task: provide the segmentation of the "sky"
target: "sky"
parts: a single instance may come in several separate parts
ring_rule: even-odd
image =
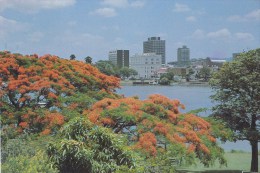
[[[190,50],[190,54],[191,58],[203,58],[210,57],[216,59],[222,59],[232,57],[232,53],[242,52],[260,47],[260,0],[0,0],[0,50],[8,50],[14,53],[43,55],[48,54],[56,55],[62,58],[69,58],[70,54],[74,54],[78,60],[83,60],[86,56],[91,56],[94,62],[101,60],[108,60],[108,53],[110,50],[123,49],[130,50],[130,56],[137,53],[141,54],[143,50],[143,41],[145,41],[150,37],[161,37],[162,40],[166,40],[166,62],[176,61],[177,57],[177,49],[185,44]]]

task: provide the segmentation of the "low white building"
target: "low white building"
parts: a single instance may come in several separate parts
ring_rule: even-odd
[[[154,53],[145,53],[143,54],[135,54],[134,56],[130,57],[130,61],[129,65],[130,67],[138,72],[138,77],[141,78],[149,79],[154,78],[156,72],[161,68],[162,64],[162,56]]]

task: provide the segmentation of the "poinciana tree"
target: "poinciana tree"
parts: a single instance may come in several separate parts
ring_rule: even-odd
[[[112,166],[119,167],[123,165],[127,165],[126,170],[133,165],[132,156],[128,155],[124,155],[125,150],[120,144],[118,148],[116,137],[111,132],[126,134],[128,138],[128,143],[132,149],[141,153],[146,158],[161,158],[158,156],[176,157],[180,158],[185,157],[186,161],[191,161],[195,157],[199,158],[203,164],[209,165],[219,158],[221,164],[225,163],[223,156],[223,150],[217,146],[215,137],[217,136],[211,125],[207,121],[192,114],[181,114],[179,110],[182,106],[179,101],[169,99],[159,95],[150,96],[148,100],[142,101],[135,98],[121,98],[114,93],[115,88],[119,87],[119,79],[114,77],[102,74],[97,68],[79,61],[71,61],[54,56],[48,55],[40,57],[36,55],[24,56],[7,52],[0,52],[0,105],[1,123],[13,127],[22,131],[41,133],[46,135],[63,127],[61,131],[60,136],[56,135],[58,141],[64,141],[63,144],[55,142],[50,147],[50,155],[56,159],[56,165],[62,170],[67,163],[78,166],[74,161],[80,161],[85,170],[85,165],[80,159],[86,159],[90,166],[98,170],[99,166],[103,166],[97,164],[100,160],[93,154],[88,156],[94,157],[95,161],[88,160],[86,150],[100,153],[102,162],[109,165],[110,159],[113,159]],[[72,119],[76,117],[84,114],[94,125],[82,119]],[[99,127],[95,125],[101,125],[106,127],[112,129],[112,132],[104,128]],[[77,133],[81,126],[83,130],[83,135]],[[71,132],[77,136],[72,137],[67,135]],[[78,157],[73,157],[74,160],[65,160],[70,159],[71,154]],[[125,162],[121,162],[122,158],[131,160]],[[68,124],[64,126],[64,122],[71,120]],[[83,138],[93,139],[91,142]],[[43,102],[45,107],[40,108]],[[225,131],[220,133],[225,136]],[[113,154],[107,157],[107,153]],[[73,127],[74,131],[70,131]]]
[[[217,144],[215,134],[210,124],[203,119],[192,114],[183,114],[179,111],[179,107],[185,107],[177,100],[172,100],[166,97],[159,95],[152,95],[146,100],[142,101],[136,98],[104,99],[94,104],[91,108],[83,113],[93,123],[107,127],[112,128],[115,133],[125,134],[128,136],[129,144],[134,149],[142,153],[147,157],[155,156],[164,154],[167,152],[171,157],[188,158],[195,157],[199,158],[202,163],[207,166],[211,165],[217,158],[222,165],[226,162],[223,156],[223,150]]]
[[[71,61],[57,57],[58,56],[47,55],[40,57],[36,55],[25,56],[8,52],[0,52],[0,105],[1,121],[3,125],[10,125],[12,124],[20,128],[20,130],[26,130],[34,132],[41,132],[45,134],[50,133],[53,129],[62,125],[66,119],[61,112],[64,107],[73,109],[74,104],[78,104],[75,106],[86,104],[84,101],[75,103],[67,101],[69,97],[73,97],[79,93],[88,95],[92,98],[99,97],[103,92],[107,95],[114,95],[113,92],[115,88],[119,87],[119,81],[117,78],[100,73],[98,69],[88,64],[78,61]],[[40,108],[43,103],[44,108]]]

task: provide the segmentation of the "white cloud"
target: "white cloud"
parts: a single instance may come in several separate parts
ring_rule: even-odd
[[[197,20],[195,16],[188,16],[187,18],[186,16],[186,21],[191,22],[195,22]]]
[[[204,31],[200,29],[198,29],[192,34],[192,38],[198,39],[202,39],[205,38],[206,35]]]
[[[209,32],[207,35],[208,38],[217,39],[229,39],[231,36],[231,34],[229,30],[225,28],[214,32]]]
[[[119,8],[128,6],[128,0],[103,0],[104,1],[100,3],[103,5],[110,6],[112,7],[116,7]]]
[[[229,16],[227,20],[230,21],[234,22],[238,22],[253,21],[260,21],[260,9],[258,9],[253,11],[252,11],[245,15],[244,16],[236,15]]]
[[[50,9],[61,8],[73,5],[75,4],[76,0],[0,0],[0,11],[11,8],[14,9],[21,11],[31,13],[29,12],[34,12],[38,11],[42,9]]]
[[[134,1],[130,3],[130,6],[134,8],[141,8],[145,5],[145,1],[137,0],[138,1]]]
[[[235,37],[240,40],[245,41],[250,41],[254,40],[254,36],[252,34],[248,33],[235,33]]]
[[[206,33],[206,32],[200,29],[195,30],[191,37],[191,38],[196,39],[203,39],[224,40],[241,41],[251,41],[255,39],[253,35],[251,33],[247,33],[239,32],[232,34],[228,29],[224,28],[217,31],[211,32]]]
[[[17,21],[5,18],[6,17],[0,16],[0,23],[1,25],[0,26],[1,28],[6,26],[7,25],[16,25],[17,23]]]
[[[30,34],[28,38],[29,40],[30,41],[34,43],[41,41],[41,40],[44,36],[45,35],[41,32],[37,31],[38,32],[34,32]]]
[[[144,6],[145,5],[145,1],[143,0],[130,1],[130,2],[127,0],[104,0],[100,3],[103,4],[101,5],[108,6],[116,8],[120,8],[129,7],[139,8]]]
[[[183,4],[176,3],[174,8],[173,11],[176,12],[185,12],[190,11],[190,9],[187,5]]]
[[[5,18],[6,17],[0,16],[0,38],[4,38],[4,37],[8,36],[9,33],[25,30],[27,26],[25,25],[27,24],[20,23],[14,20]]]
[[[233,15],[228,17],[228,21],[243,21],[246,20],[241,17],[242,16],[237,15]]]
[[[142,8],[145,4],[145,0],[137,0],[133,1],[123,0],[103,0],[101,3],[101,5],[105,6],[105,7],[97,9],[96,10],[89,13],[90,14],[95,15],[99,15],[105,17],[113,17],[117,15],[117,13],[115,9],[120,8],[129,8],[127,7],[136,8]]]
[[[260,9],[256,9],[258,10],[255,10],[249,13],[245,16],[246,19],[251,20],[255,20],[259,21],[260,19]]]
[[[97,15],[105,17],[113,17],[117,15],[116,11],[114,10],[116,9],[110,8],[101,8],[97,9],[94,11],[89,13],[91,14],[94,15]]]

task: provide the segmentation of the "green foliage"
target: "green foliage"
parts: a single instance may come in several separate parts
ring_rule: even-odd
[[[225,64],[223,66],[218,73],[215,74],[210,82],[211,86],[217,92],[211,98],[219,103],[213,109],[214,113],[214,117],[223,119],[227,124],[231,128],[238,134],[237,137],[243,139],[252,140],[253,136],[257,138],[256,140],[260,140],[260,118],[259,120],[260,106],[260,49],[256,49],[240,55],[240,57],[233,61]],[[250,131],[253,133],[248,133]]]
[[[123,78],[129,78],[130,76],[134,76],[138,74],[139,73],[135,70],[127,67],[124,67],[119,70],[119,75]]]
[[[77,57],[73,54],[70,55],[70,60],[75,60],[76,58]]]
[[[95,65],[99,70],[101,72],[107,75],[119,76],[118,75],[119,71],[117,67],[111,62],[111,61],[101,60],[97,62],[96,61]]]
[[[134,167],[134,161],[130,151],[129,151],[124,147],[123,140],[120,136],[114,134],[109,130],[105,128],[94,125],[87,120],[83,118],[76,118],[71,120],[68,124],[66,124],[59,134],[62,139],[49,144],[48,149],[48,154],[52,160],[61,172],[99,172],[112,172],[120,168],[121,165],[125,165],[129,168]]]
[[[62,111],[66,114],[67,111],[75,111],[81,114],[83,114],[82,113],[84,109],[88,109],[94,102],[95,101],[94,98],[90,97],[89,95],[83,94],[79,92],[77,92],[72,95],[73,96],[61,97],[60,96],[59,100],[62,104],[63,102],[64,108],[66,110]],[[71,110],[69,110],[65,108],[69,108]]]
[[[171,79],[172,81],[174,77],[174,73],[172,72],[167,72],[169,73],[162,74],[160,77],[160,79],[166,78],[167,79],[170,81]]]
[[[4,146],[9,139],[13,139],[18,136],[18,132],[16,130],[13,126],[3,126],[5,127],[1,127],[1,146]],[[2,147],[1,148],[2,150]]]
[[[213,109],[213,116],[216,118],[221,119],[225,121],[227,126],[231,128],[235,133],[237,139],[250,141],[252,148],[252,154],[251,171],[258,171],[257,154],[258,149],[257,145],[260,140],[260,49],[256,49],[240,54],[240,56],[233,61],[228,63],[225,63],[220,70],[220,71],[213,75],[213,77],[210,83],[212,87],[216,92],[211,98],[218,103]]]
[[[76,172],[74,171],[81,172],[88,172],[88,170],[92,170],[92,160],[94,153],[89,150],[85,149],[84,143],[73,140],[62,139],[57,143],[50,144],[48,150],[48,154],[52,156],[51,159],[55,163],[58,168],[60,172]]]
[[[224,151],[217,145],[216,140],[209,123],[203,119],[191,114],[181,114],[178,109],[179,106],[182,106],[178,100],[171,100],[165,97],[158,95],[151,95],[147,100],[143,101],[133,98],[108,99],[104,99],[94,104],[86,114],[90,121],[103,126],[113,129],[113,132],[121,134],[126,134],[128,138],[128,145],[132,146],[135,151],[140,154],[141,158],[145,158],[145,161],[137,161],[142,162],[137,168],[141,167],[143,162],[147,162],[147,158],[155,157],[159,159],[153,163],[158,163],[150,169],[163,169],[167,161],[167,158],[163,159],[159,157],[162,155],[166,155],[170,158],[177,158],[184,161],[188,164],[192,164],[195,158],[199,158],[206,167],[216,160],[219,160],[221,164],[225,163],[223,156]],[[163,147],[164,152],[159,150]],[[149,167],[143,166],[144,170]]]
[[[161,75],[160,78],[159,83],[162,85],[169,85],[172,80],[173,82],[174,78],[175,75],[173,70],[169,68],[168,70],[167,68],[167,73]]]
[[[162,148],[157,152],[159,152],[157,156],[155,157],[150,157],[146,158],[142,157],[137,157],[138,166],[131,170],[129,170],[122,168],[115,172],[120,173],[126,172],[133,173],[140,172],[159,173],[172,173],[176,172],[176,167],[195,164],[195,157],[196,157],[194,153],[187,152],[180,144],[176,144],[172,145],[167,145],[167,149],[166,150]]]
[[[21,135],[15,137],[17,138],[9,139],[4,143],[2,143],[1,150],[1,161],[4,162],[10,157],[15,157],[19,155],[27,156],[27,155],[32,157],[33,156],[39,151],[43,151],[49,141],[53,140],[54,139],[50,136],[43,136],[39,137],[34,135],[23,134]]]
[[[206,117],[203,119],[205,119],[209,122],[211,123],[212,128],[212,132],[215,137],[219,139],[223,142],[230,141],[235,141],[235,136],[233,135],[235,135],[233,131],[229,128],[227,123],[224,121],[220,119],[216,119],[212,117]]]
[[[1,122],[5,128],[5,126],[10,125],[19,132],[34,133],[41,133],[45,134],[54,133],[60,128],[63,123],[73,117],[83,113],[83,110],[88,108],[94,101],[107,97],[115,95],[113,92],[116,87],[119,87],[119,79],[115,77],[105,75],[99,72],[97,68],[79,61],[70,61],[66,59],[62,59],[56,56],[46,55],[39,57],[35,55],[26,56],[5,52],[0,55],[0,106]],[[66,117],[65,117],[60,113],[65,113]],[[66,113],[67,112],[71,112],[71,114]],[[8,133],[12,131],[9,129]],[[72,117],[68,115],[73,115]]]
[[[32,64],[31,59],[27,57],[22,57],[24,58],[19,57],[20,56],[22,55],[20,54],[16,56],[18,57],[20,58],[16,58],[17,62],[19,65],[20,66],[24,66],[26,68],[30,67]]]
[[[159,82],[159,84],[164,85],[169,85],[170,84],[170,80],[166,77],[162,77]]]
[[[201,68],[198,74],[198,77],[203,79],[204,81],[208,81],[211,75],[211,71],[209,67],[202,66],[204,67],[202,68]]]
[[[119,79],[102,74],[95,68],[90,65],[75,61],[63,60],[57,57],[48,55],[40,58],[36,55],[29,56],[1,54],[0,69],[0,105],[1,121],[4,125],[1,131],[2,146],[1,150],[3,171],[8,172],[63,172],[67,173],[74,172],[80,173],[87,172],[91,173],[110,172],[174,172],[173,159],[186,164],[193,164],[195,157],[199,158],[204,165],[209,165],[214,160],[219,159],[221,164],[224,163],[222,150],[216,144],[213,137],[221,134],[215,130],[208,132],[210,128],[203,120],[191,115],[180,115],[178,109],[180,105],[179,101],[168,101],[165,97],[156,96],[148,102],[137,100],[126,99],[124,103],[119,100],[113,107],[108,98],[116,99],[120,97],[113,92],[119,85]],[[111,63],[107,61],[99,61],[96,65],[102,73],[110,75],[118,75],[118,69]],[[136,71],[125,68],[120,70],[125,78],[131,75],[136,75]],[[94,122],[99,115],[99,122],[95,125],[81,116],[88,116],[88,112],[92,115],[90,120]],[[166,83],[173,79],[174,75],[170,70],[165,78]],[[102,99],[109,101],[107,102],[101,101],[100,106],[92,109],[95,102]],[[41,109],[38,104],[42,101],[47,102],[46,107]],[[26,135],[41,131],[41,136]],[[91,63],[91,58],[86,57],[86,62]],[[18,129],[25,134],[19,136]],[[195,124],[204,126],[197,129]],[[193,141],[194,133],[198,141]],[[127,134],[128,140],[122,134]],[[17,69],[12,68],[15,63]],[[135,149],[135,153],[129,149]],[[68,124],[63,125],[67,120]],[[195,144],[190,149],[191,144]],[[47,149],[47,154],[43,151]],[[1,117],[3,113],[5,118]]]
[[[49,162],[48,159],[47,155],[43,152],[37,152],[34,156],[28,155],[17,155],[10,157],[8,157],[6,161],[2,164],[2,167],[1,172],[16,173],[58,173],[58,171],[57,169],[53,167],[52,163]]]
[[[26,155],[31,156],[35,155],[35,148],[31,148],[31,146],[29,146],[27,140],[29,139],[27,135],[23,135],[19,137],[14,139],[9,139],[1,148],[1,162],[5,163],[4,162],[9,158],[7,157],[13,157],[13,158],[19,155]]]
[[[5,172],[15,173],[19,172],[24,173],[43,173],[47,172],[54,173],[59,172],[53,166],[53,164],[49,161],[47,156],[45,152],[44,152],[46,144],[53,139],[50,137],[40,137],[24,134],[21,135],[16,137],[17,138],[7,140],[7,142],[2,145],[1,150],[1,155],[2,171]]]
[[[85,62],[88,64],[92,64],[92,58],[89,56],[88,55],[85,59]]]
[[[196,72],[191,68],[189,68],[188,73],[187,75],[186,73],[186,81],[189,82],[190,80],[191,75],[192,75]]]

